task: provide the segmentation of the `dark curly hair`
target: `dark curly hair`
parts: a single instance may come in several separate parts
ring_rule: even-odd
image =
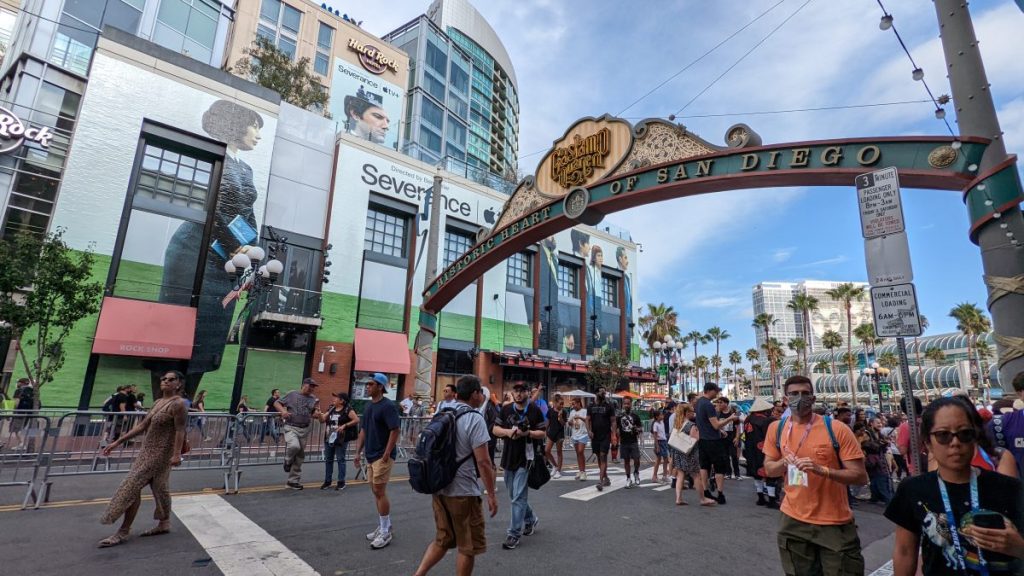
[[[215,139],[228,143],[240,141],[245,135],[247,129],[252,126],[263,127],[264,122],[260,114],[251,109],[232,101],[220,99],[216,101],[207,109],[202,118],[202,127],[205,132]]]

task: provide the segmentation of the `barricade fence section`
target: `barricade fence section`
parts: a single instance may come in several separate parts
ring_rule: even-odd
[[[25,487],[22,508],[38,507],[49,499],[52,486],[66,477],[126,473],[142,450],[145,435],[141,434],[119,446],[108,456],[103,455],[103,449],[141,423],[147,412],[70,411],[49,409],[25,413],[0,411],[0,487]],[[284,464],[287,453],[280,416],[276,413],[248,412],[236,415],[217,412],[189,412],[186,428],[186,437],[191,449],[183,456],[181,465],[172,469],[174,475],[196,470],[218,470],[223,472],[225,493],[238,492],[244,467]],[[431,417],[402,417],[400,423],[396,461],[405,462],[413,455],[419,434]],[[314,419],[309,425],[304,452],[306,463],[324,463],[325,447],[330,433],[329,424]],[[651,421],[645,421],[640,439],[643,461],[652,460]],[[352,462],[357,441],[346,442],[345,459]],[[572,453],[574,449],[570,438],[566,436],[561,450]],[[503,443],[497,442],[498,460]],[[355,476],[366,477],[360,469]]]

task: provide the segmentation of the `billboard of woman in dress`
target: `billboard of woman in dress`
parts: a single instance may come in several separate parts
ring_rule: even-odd
[[[234,287],[234,277],[225,272],[224,265],[242,246],[255,244],[258,239],[258,227],[254,207],[260,195],[254,183],[252,168],[243,160],[245,152],[253,150],[259,143],[264,120],[258,112],[229,100],[216,100],[202,115],[202,128],[210,137],[226,143],[226,153],[213,217],[213,227],[207,251],[199,297],[193,354],[186,371],[189,392],[195,390],[204,374],[220,368],[235,310],[235,302],[222,303],[225,297]],[[195,256],[203,248],[203,223],[183,222],[174,234],[165,251],[160,302],[188,305],[191,286],[180,286],[182,279],[194,279]]]

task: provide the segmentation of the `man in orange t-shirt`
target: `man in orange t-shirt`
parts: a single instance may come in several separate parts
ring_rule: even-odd
[[[866,484],[868,480],[861,448],[851,430],[843,423],[831,420],[831,428],[839,447],[837,454],[823,417],[814,414],[812,410],[816,399],[810,379],[798,375],[785,380],[784,389],[792,413],[781,429],[778,421],[770,425],[763,447],[766,458],[764,468],[768,477],[784,477],[785,497],[782,506],[778,542],[783,569],[788,576],[804,576],[810,574],[833,576],[864,575],[864,561],[856,526],[847,498],[847,486]]]

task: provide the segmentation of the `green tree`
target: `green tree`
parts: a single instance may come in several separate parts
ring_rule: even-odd
[[[722,364],[722,360],[720,356],[716,354],[710,358],[710,366],[715,369],[715,382],[718,383],[720,378],[720,369]]]
[[[745,396],[750,395],[750,388],[749,386],[750,382],[746,378],[746,370],[741,367],[735,370],[735,374],[738,381],[738,385],[742,383],[742,391]]]
[[[720,357],[720,342],[731,337],[731,335],[725,330],[719,327],[715,326],[707,330],[705,337],[715,342],[715,356]],[[721,359],[719,358],[719,366],[715,366],[715,381],[717,382],[720,377],[720,372],[719,367],[721,364]]]
[[[760,313],[753,319],[752,326],[756,329],[761,329],[764,333],[764,342],[761,347],[767,350],[766,345],[771,341],[770,333],[770,329],[777,321],[773,314],[765,313]],[[778,399],[778,391],[776,388],[776,365],[775,361],[772,357],[768,357],[773,399]]]
[[[277,48],[272,41],[258,35],[253,44],[243,50],[244,56],[237,61],[233,69],[226,70],[279,93],[283,100],[301,108],[316,111],[330,118],[326,106],[329,94],[311,70],[309,57],[305,57],[293,62],[290,56]]]
[[[647,344],[648,350],[653,349],[654,342],[663,342],[666,336],[679,337],[680,333],[677,325],[678,316],[674,308],[663,303],[653,304],[647,303],[647,313],[639,318],[638,323],[641,330],[641,336]]]
[[[834,300],[842,302],[846,312],[846,318],[847,336],[846,340],[847,350],[847,358],[848,376],[850,384],[851,398],[853,406],[857,407],[857,393],[856,378],[854,378],[854,365],[852,351],[852,303],[855,301],[861,301],[865,295],[865,291],[864,287],[855,285],[851,283],[843,283],[833,289],[826,291],[827,295]]]
[[[743,357],[741,353],[736,350],[734,350],[729,353],[728,358],[728,362],[732,367],[735,374],[738,369],[738,364],[742,363]]]
[[[982,374],[980,361],[971,354],[974,349],[973,344],[977,336],[991,329],[990,321],[981,309],[974,303],[963,302],[957,305],[950,311],[949,316],[957,320],[957,329],[964,334],[967,345],[968,363],[975,363],[979,377],[979,387]]]
[[[762,344],[762,348],[765,352],[765,355],[769,362],[772,381],[773,397],[777,397],[777,393],[775,381],[775,366],[781,366],[781,360],[784,355],[782,345],[776,338],[769,338],[766,342]]]
[[[813,337],[810,326],[810,319],[811,313],[819,309],[819,300],[815,297],[805,293],[795,294],[787,305],[788,308],[800,313],[802,320],[803,339],[807,342],[809,348],[813,351]],[[805,356],[804,360],[806,365],[807,360]]]
[[[821,360],[814,364],[813,371],[818,372],[823,374],[828,373],[830,367],[829,362],[824,360]]]
[[[696,359],[698,355],[698,344],[705,344],[709,341],[703,333],[697,330],[694,330],[682,337],[684,342],[692,342],[694,347],[694,359]]]
[[[854,330],[854,335],[861,344],[864,352],[865,363],[867,364],[867,359],[869,354],[874,354],[876,345],[881,344],[884,340],[876,336],[873,324],[869,323],[863,323]]]
[[[709,359],[703,355],[695,357],[693,364],[695,373],[696,383],[698,387],[698,391],[701,383],[701,377],[703,374],[703,381],[707,383],[707,369],[709,365]]]
[[[53,380],[63,365],[65,358],[63,342],[80,320],[98,312],[102,293],[102,283],[92,281],[93,254],[91,248],[85,251],[77,251],[69,248],[62,238],[64,230],[59,228],[41,239],[28,234],[19,235],[14,240],[0,241],[0,317],[5,321],[0,327],[0,332],[4,337],[19,341],[18,351],[28,377],[33,381],[38,390]],[[38,408],[41,394],[36,394],[35,403]],[[31,360],[25,349],[31,349]]]
[[[598,350],[593,359],[588,362],[585,379],[592,390],[603,387],[612,393],[622,383],[628,383],[627,373],[629,368],[629,358],[617,350],[608,348]]]
[[[806,341],[802,338],[791,338],[787,343],[787,347],[797,353],[797,359],[796,363],[804,367],[807,365],[806,357],[807,345]]]

